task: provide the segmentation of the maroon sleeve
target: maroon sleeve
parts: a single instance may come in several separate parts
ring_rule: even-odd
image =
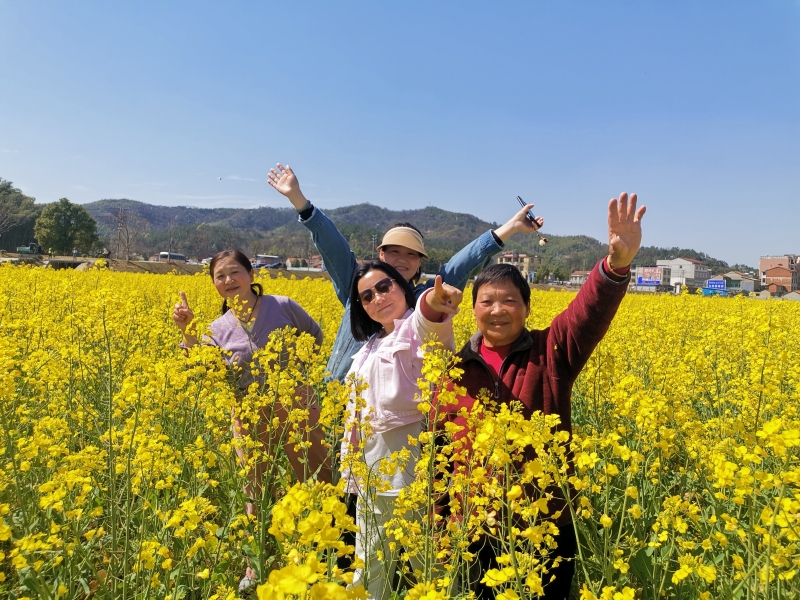
[[[574,381],[607,331],[627,290],[630,274],[621,280],[606,273],[603,264],[604,260],[598,262],[592,270],[587,280],[582,286],[578,294],[564,311],[555,317],[548,332],[547,361],[550,369],[556,369],[553,375]]]

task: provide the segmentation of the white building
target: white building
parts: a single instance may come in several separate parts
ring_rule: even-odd
[[[656,260],[657,266],[667,266],[671,268],[670,286],[678,286],[703,287],[708,279],[712,276],[709,268],[701,262],[694,259],[682,258],[665,260]]]
[[[580,286],[585,283],[591,271],[579,270],[571,273],[570,278],[570,285]]]

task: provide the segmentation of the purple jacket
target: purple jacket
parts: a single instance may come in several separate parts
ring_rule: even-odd
[[[215,320],[210,325],[211,335],[204,337],[204,342],[225,349],[233,354],[225,359],[232,365],[236,364],[242,368],[241,374],[237,376],[238,380],[234,382],[238,388],[245,389],[254,381],[249,365],[256,350],[264,348],[272,331],[288,326],[296,328],[298,333],[308,333],[316,339],[317,344],[321,345],[323,338],[322,332],[319,326],[300,305],[288,297],[263,295],[253,328],[249,333],[230,310]]]

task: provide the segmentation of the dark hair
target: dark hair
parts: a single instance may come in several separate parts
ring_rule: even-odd
[[[376,260],[362,264],[356,271],[353,277],[350,293],[350,312],[351,330],[354,338],[358,341],[366,341],[382,328],[381,324],[375,321],[368,316],[360,299],[358,291],[358,282],[368,273],[373,270],[380,270],[393,279],[395,283],[403,291],[408,308],[413,310],[416,305],[416,298],[410,285],[395,268],[384,262]]]
[[[473,305],[477,304],[477,297],[480,287],[486,284],[493,284],[503,282],[510,282],[518,289],[526,306],[530,308],[530,299],[531,291],[528,283],[517,268],[509,264],[494,264],[481,271],[476,278],[475,282],[472,289]]]
[[[213,281],[215,268],[218,262],[225,258],[231,258],[245,268],[248,273],[253,273],[253,268],[251,262],[247,256],[242,252],[233,248],[232,250],[226,250],[216,253],[212,258],[210,262],[210,274]],[[250,287],[257,297],[263,295],[263,287],[258,283],[252,283]],[[223,316],[229,309],[227,304],[227,300],[223,300],[222,307]]]
[[[406,222],[400,222],[402,223],[397,223],[391,226],[390,229],[393,229],[399,227],[405,227],[410,228],[414,230],[424,239],[424,236],[420,230],[416,227],[410,223]]]

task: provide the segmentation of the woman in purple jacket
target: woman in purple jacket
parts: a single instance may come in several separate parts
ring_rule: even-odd
[[[261,285],[254,282],[254,272],[250,260],[239,250],[227,250],[216,254],[210,262],[210,274],[216,289],[222,299],[222,315],[210,324],[210,334],[199,340],[189,326],[195,317],[184,292],[180,292],[181,302],[175,305],[172,318],[183,334],[182,347],[187,349],[199,343],[204,343],[222,348],[229,353],[226,358],[234,378],[237,398],[242,397],[255,379],[250,367],[254,353],[266,345],[272,332],[288,326],[296,329],[298,333],[309,333],[320,346],[323,339],[321,328],[294,300],[284,296],[265,295]],[[319,416],[319,407],[312,397],[313,391],[302,386],[295,394],[307,398],[312,446],[309,450],[308,464],[300,462],[301,457],[293,451],[293,444],[286,444],[284,448],[297,478],[303,480],[309,472],[317,472],[317,480],[331,482],[331,467],[320,440],[321,432],[315,425]],[[271,415],[263,414],[259,426],[258,437],[266,445],[269,441],[283,437],[266,431]],[[244,490],[250,498],[260,496],[262,468],[250,473],[252,485]],[[235,436],[247,435],[243,425],[233,410],[233,432]],[[254,577],[249,568],[247,575],[239,587],[249,588],[254,582]],[[276,406],[275,412],[285,423],[287,414],[284,409]],[[251,503],[246,503],[246,514],[254,514],[255,508]],[[241,461],[245,459],[243,451],[237,450]]]

